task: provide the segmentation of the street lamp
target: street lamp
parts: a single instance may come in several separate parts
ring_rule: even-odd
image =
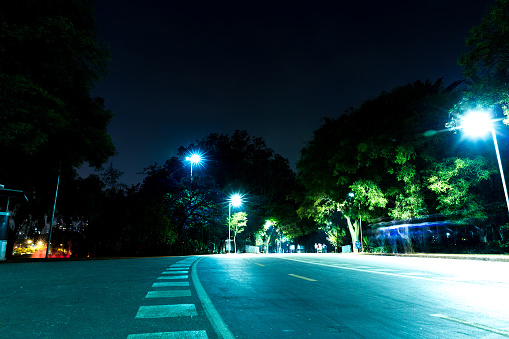
[[[460,128],[468,135],[476,137],[484,135],[486,132],[490,131],[492,135],[493,140],[498,162],[502,183],[506,202],[509,213],[509,201],[506,184],[497,141],[496,137],[496,133],[493,125],[493,121],[487,112],[478,110],[476,111],[472,111],[467,113],[467,115],[463,117],[462,122]]]
[[[363,252],[362,234],[362,224],[360,211],[361,207],[361,206],[359,201],[359,222],[360,234],[361,252]],[[348,193],[349,197],[354,198],[355,194],[352,192]]]
[[[228,249],[228,253],[230,253],[231,247],[231,210],[232,204],[234,207],[238,207],[242,205],[242,196],[236,193],[236,194],[231,195],[229,199],[229,230]]]
[[[186,156],[186,161],[189,161],[190,163],[190,171],[191,177],[192,179],[192,175],[193,163],[198,164],[202,160],[200,155],[196,153],[194,153],[187,157]]]

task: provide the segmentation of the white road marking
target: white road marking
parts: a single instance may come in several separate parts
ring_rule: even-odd
[[[177,270],[171,270],[169,271],[165,271],[161,273],[164,274],[188,274],[188,271],[187,270],[183,271]]]
[[[305,280],[315,282],[313,281],[317,281],[317,280],[306,277],[301,276],[293,274],[289,274],[287,275],[291,276]]]
[[[166,318],[170,317],[191,316],[197,316],[196,308],[194,304],[177,304],[175,305],[166,305],[144,306],[140,306],[135,318]]]
[[[132,334],[128,335],[127,339],[143,339],[147,338],[158,339],[208,339],[207,332],[203,330],[201,331],[190,331],[168,332],[147,333],[139,334]]]
[[[219,338],[228,339],[235,339],[235,338],[217,311],[215,307],[208,296],[201,283],[197,274],[196,267],[197,263],[203,258],[199,258],[192,266],[192,278],[194,287],[199,298],[202,304],[206,314],[213,327]]]
[[[429,276],[427,277],[432,276],[429,273],[421,272],[401,272],[400,274],[404,275],[413,276]]]
[[[180,275],[176,276],[163,276],[156,278],[159,279],[171,279],[175,280],[188,279],[188,275]]]
[[[162,298],[181,297],[190,297],[191,295],[191,291],[189,290],[168,290],[164,291],[149,291],[146,296],[145,298]]]
[[[461,319],[452,317],[446,315],[440,314],[431,314],[431,316],[436,317],[469,326],[477,328],[494,333],[504,336],[509,337],[509,331],[499,329],[487,326],[482,324],[476,323]]]
[[[385,272],[380,270],[376,270],[362,269],[351,267],[342,267],[344,266],[326,264],[318,262],[312,262],[304,260],[301,260],[293,258],[286,258],[280,257],[280,259],[289,260],[311,264],[347,270],[357,271],[366,273],[370,273],[384,275],[392,276],[409,278],[437,282],[444,282],[462,284],[468,284],[468,281],[449,280],[446,278],[433,278],[429,277],[404,274],[404,272],[397,273]]]
[[[185,287],[189,286],[189,282],[155,282],[157,283],[153,283],[152,287]]]
[[[189,269],[190,265],[188,264],[174,264],[170,266],[170,268],[174,268],[185,269],[183,268]]]
[[[397,272],[397,270],[393,269],[386,269],[380,268],[382,269],[373,269],[370,271],[381,272]]]

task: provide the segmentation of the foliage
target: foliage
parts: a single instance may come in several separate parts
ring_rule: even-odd
[[[459,57],[458,62],[463,68],[463,73],[469,78],[467,82],[468,86],[463,93],[462,99],[451,111],[453,118],[461,117],[463,113],[469,110],[478,108],[504,112],[502,113],[509,117],[509,93],[507,89],[509,78],[509,0],[495,0],[494,4],[490,6],[480,24],[472,28],[466,42],[469,51]],[[509,124],[506,119],[505,123]]]
[[[492,166],[482,157],[477,157],[473,159],[465,158],[448,158],[437,164],[430,170],[430,175],[427,179],[429,184],[428,187],[432,192],[436,193],[438,205],[437,206],[437,211],[445,216],[453,216],[461,221],[471,218],[479,220],[485,220],[487,216],[486,210],[478,188],[481,182],[488,181],[493,174],[496,174],[496,169]]]
[[[382,93],[379,97],[365,102],[361,107],[335,119],[325,119],[324,124],[314,133],[314,137],[302,151],[302,156],[297,165],[299,177],[307,192],[299,207],[300,216],[312,217],[318,222],[323,223],[335,213],[341,213],[347,220],[352,242],[358,240],[359,232],[358,214],[365,222],[389,215],[396,218],[413,217],[427,213],[427,201],[433,200],[425,186],[424,175],[428,167],[447,153],[447,145],[451,143],[450,137],[442,133],[436,133],[432,139],[422,135],[427,130],[441,131],[447,120],[446,110],[457,100],[457,95],[451,91],[455,86],[444,88],[440,79],[434,83],[418,81],[412,84],[395,88],[392,92]],[[353,198],[348,199],[349,193],[353,193]]]
[[[104,108],[104,99],[91,97],[90,93],[94,82],[100,79],[105,73],[109,52],[96,42],[92,3],[88,0],[39,0],[34,1],[1,1],[0,6],[0,123],[0,149],[3,159],[9,159],[9,166],[0,166],[0,176],[7,187],[24,190],[31,203],[17,209],[13,219],[15,223],[14,235],[18,233],[19,228],[28,215],[32,215],[40,224],[53,205],[57,175],[61,176],[63,184],[71,181],[76,174],[75,170],[86,162],[98,168],[116,151],[107,128],[113,114]],[[13,245],[11,236],[9,247]]]
[[[339,253],[339,250],[343,243],[343,238],[344,238],[346,234],[345,229],[336,227],[330,224],[324,228],[327,239],[332,245],[334,247],[335,251]]]
[[[224,195],[227,196],[235,192],[247,193],[245,208],[249,216],[244,236],[251,243],[255,243],[255,235],[261,228],[266,219],[273,218],[280,220],[281,230],[290,236],[305,232],[295,211],[296,207],[294,201],[290,199],[292,193],[297,189],[298,185],[295,174],[290,167],[288,160],[282,157],[267,146],[262,138],[250,136],[245,130],[236,130],[231,135],[213,133],[194,144],[179,149],[179,157],[184,158],[190,150],[198,149],[204,152],[204,171],[213,178]]]

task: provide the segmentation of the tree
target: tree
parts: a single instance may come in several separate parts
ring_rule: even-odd
[[[428,179],[428,188],[436,194],[438,203],[437,207],[437,211],[443,215],[449,217],[454,217],[458,223],[464,223],[468,220],[482,221],[487,218],[486,207],[486,198],[482,196],[479,187],[481,182],[489,181],[492,176],[497,173],[496,169],[488,163],[484,157],[479,156],[473,159],[465,158],[448,158],[437,164],[430,172]]]
[[[441,79],[434,83],[418,81],[412,84],[398,87],[388,93],[382,93],[379,97],[367,101],[357,109],[334,119],[325,119],[321,127],[314,133],[314,137],[302,151],[302,155],[297,165],[299,178],[308,191],[299,208],[299,215],[307,217],[312,217],[321,224],[327,222],[333,214],[339,212],[346,218],[352,243],[359,239],[359,213],[362,220],[368,222],[389,215],[395,218],[410,218],[428,214],[427,201],[434,199],[426,190],[423,175],[428,166],[444,156],[448,151],[447,145],[451,143],[451,138],[444,133],[435,133],[434,138],[424,137],[424,132],[428,130],[441,131],[447,120],[447,110],[457,101],[457,94],[452,91],[457,84],[444,88]],[[349,193],[354,193],[354,199],[347,199]]]
[[[236,238],[238,234],[242,233],[247,225],[247,213],[245,212],[237,212],[231,217],[230,226],[233,233],[233,234],[235,253],[237,253],[237,247]]]
[[[71,178],[76,174],[75,170],[86,162],[99,168],[115,151],[111,138],[106,130],[113,114],[104,108],[104,99],[89,96],[93,83],[105,74],[108,52],[104,47],[96,43],[92,3],[88,0],[37,0],[33,1],[2,1],[0,6],[0,92],[0,153],[9,165],[0,167],[0,175],[7,186],[25,190],[30,201],[31,214],[43,215],[52,207],[58,172],[64,177]],[[17,226],[23,216],[19,218],[15,214],[14,219]]]
[[[332,245],[337,253],[339,253],[339,249],[342,245],[343,241],[344,236],[345,237],[346,233],[344,229],[337,227],[331,224],[329,224],[324,228],[327,238],[326,238]]]
[[[509,93],[507,89],[509,82],[509,0],[495,0],[486,13],[480,24],[472,28],[466,40],[469,51],[459,57],[458,62],[463,68],[464,75],[469,78],[467,82],[468,86],[464,91],[462,100],[450,111],[454,118],[460,117],[468,110],[477,108],[501,110],[505,115],[509,117]],[[506,119],[505,124],[509,123]]]
[[[211,242],[215,244],[218,237],[224,239],[223,234],[219,236],[216,232],[224,227],[224,211],[221,203],[226,200],[224,195],[211,176],[193,175],[192,181],[183,168],[181,161],[177,158],[172,158],[162,166],[154,165],[145,170],[146,177],[142,185],[141,190],[145,196],[163,203],[176,233],[176,238],[173,252],[177,254],[192,253],[204,253],[208,251],[208,247]]]
[[[245,130],[237,130],[230,134],[221,134],[213,133],[194,144],[179,149],[179,155],[182,159],[189,155],[189,150],[200,149],[204,154],[204,171],[213,178],[225,196],[237,191],[249,192],[246,207],[250,216],[246,228],[246,238],[255,243],[254,235],[262,228],[264,220],[284,215],[289,224],[297,222],[298,218],[295,212],[291,213],[289,209],[295,211],[295,203],[289,199],[297,184],[296,176],[290,167],[288,160],[277,154],[271,148],[267,147],[263,138],[250,136]],[[293,221],[289,220],[293,217]]]

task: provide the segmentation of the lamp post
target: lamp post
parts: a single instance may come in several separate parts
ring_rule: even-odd
[[[200,161],[201,163],[201,157],[199,154],[195,153],[187,157],[186,156],[186,161],[189,161],[190,163],[190,173],[192,179],[193,167],[193,163],[198,164]]]
[[[359,203],[359,220],[360,236],[361,252],[363,252],[362,234],[362,223],[360,211],[361,207],[360,202]],[[356,195],[352,192],[351,192],[347,195],[352,198]]]
[[[241,205],[242,203],[242,197],[238,194],[232,194],[234,195],[230,196],[229,203],[229,216],[228,223],[229,221],[228,238],[228,253],[230,253],[231,247],[231,209],[232,205],[235,207],[237,207]]]
[[[495,129],[494,130],[493,122],[488,113],[483,111],[470,111],[463,119],[460,127],[467,135],[474,136],[481,136],[490,130],[493,140],[499,167],[505,198],[508,211],[509,213],[509,201],[505,179],[498,146]]]

